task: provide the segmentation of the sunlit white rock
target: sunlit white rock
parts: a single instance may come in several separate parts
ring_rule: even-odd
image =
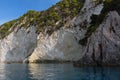
[[[81,49],[79,45],[74,36],[74,33],[70,32],[72,31],[66,30],[60,30],[55,32],[50,36],[48,37],[41,34],[37,37],[39,37],[37,45],[37,47],[32,54],[29,60],[31,61],[29,62],[32,62],[36,60],[58,60],[67,61],[71,61],[78,60],[80,58],[81,54],[79,53]]]
[[[36,31],[34,27],[31,27],[27,30],[26,30],[23,28],[22,28],[18,30],[13,32],[6,37],[2,40],[1,39],[0,48],[0,61],[3,62],[21,62],[26,58],[31,55],[31,54],[36,46],[37,34],[34,32]]]

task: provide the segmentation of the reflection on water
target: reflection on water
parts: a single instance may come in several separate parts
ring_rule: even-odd
[[[97,67],[88,67],[76,68],[71,65],[73,64],[0,64],[0,80],[120,80],[120,67],[103,67],[105,68]]]
[[[28,69],[28,65],[26,64],[0,64],[0,80],[29,80],[29,78],[28,71],[29,73]]]

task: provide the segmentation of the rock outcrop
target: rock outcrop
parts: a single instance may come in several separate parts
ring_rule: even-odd
[[[30,57],[29,61],[32,62],[33,62],[41,60],[51,60],[66,61],[74,61],[78,60],[81,56],[82,55],[78,53],[81,52],[81,48],[83,47],[80,47],[77,41],[76,41],[74,32],[73,32],[69,30],[65,30],[61,29],[61,30],[56,31],[50,36],[46,36],[42,34],[41,33],[38,37],[37,46],[34,51]]]
[[[116,11],[112,11],[110,12],[109,12],[107,16],[106,17],[106,18],[99,27],[88,39],[86,46],[82,46],[85,47],[83,51],[84,51],[84,56],[75,64],[82,65],[120,65],[120,16]]]
[[[31,27],[27,29],[27,30],[23,28],[19,29],[17,29],[10,34],[6,37],[0,41],[0,62],[20,62],[24,61],[27,57],[31,55],[35,47],[36,47],[37,35],[35,32],[35,30],[36,32],[35,27]]]
[[[66,26],[64,26],[60,29],[59,30],[54,32],[53,34],[49,36],[50,35],[45,35],[41,33],[38,37],[38,43],[36,48],[32,54],[29,58],[29,61],[32,62],[37,62],[46,60],[50,60],[65,61],[76,61],[83,57],[84,47],[79,44],[79,40],[84,37],[84,35],[87,30],[88,29],[84,30],[80,30],[81,28],[80,24],[86,25],[86,27],[88,27],[90,22],[91,22],[91,19],[90,18],[92,15],[93,14],[99,15],[100,14],[103,7],[103,4],[98,4],[100,5],[94,6],[97,4],[91,0],[86,0],[86,1],[82,9],[80,14],[78,15],[79,16],[70,21],[70,23],[71,27],[69,28],[63,28]],[[82,24],[86,21],[88,23],[84,24]],[[76,24],[76,28],[75,26]]]
[[[44,35],[41,33],[38,37],[38,43],[36,48],[32,54],[29,59],[30,62],[36,62],[49,60],[66,61],[76,61],[83,57],[84,47],[79,44],[79,40],[84,37],[85,32],[87,31],[87,27],[89,27],[89,22],[90,24],[91,20],[90,17],[94,14],[99,15],[103,7],[103,4],[98,4],[100,5],[94,6],[97,4],[91,0],[86,0],[86,1],[82,9],[80,14],[77,16],[79,17],[77,17],[72,20],[71,20],[69,25],[71,25],[71,27],[69,28],[64,28],[64,26],[57,31],[55,31],[52,35],[48,36],[50,35]],[[81,25],[86,25],[86,29],[79,30],[81,29]],[[86,21],[88,24],[82,24]]]

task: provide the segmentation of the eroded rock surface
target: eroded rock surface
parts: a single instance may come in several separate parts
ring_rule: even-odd
[[[81,54],[78,53],[81,52],[81,49],[79,45],[74,36],[75,35],[72,31],[68,30],[64,31],[66,30],[60,30],[55,32],[50,36],[45,36],[41,34],[38,36],[38,40],[37,47],[32,54],[29,60],[31,61],[29,62],[34,62],[36,60],[52,60],[67,61],[74,61],[79,59],[81,55]]]
[[[111,11],[113,12],[109,12],[107,16],[106,17],[106,18],[99,27],[91,36],[92,37],[89,37],[87,45],[84,47],[86,47],[85,50],[83,58],[82,58],[78,61],[82,64],[89,64],[104,65],[120,65],[120,15],[115,11]]]
[[[34,27],[30,27],[30,28],[26,30],[23,28],[17,30],[17,29],[9,35],[0,41],[0,61],[3,62],[23,62],[25,58],[26,58],[31,55],[33,51],[36,46],[37,34],[34,32],[36,31]]]

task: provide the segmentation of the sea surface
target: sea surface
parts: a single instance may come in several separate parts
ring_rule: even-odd
[[[73,65],[71,64],[25,64],[15,63],[13,64],[0,64],[0,80],[120,80],[120,67],[80,67],[82,68],[73,67]]]

